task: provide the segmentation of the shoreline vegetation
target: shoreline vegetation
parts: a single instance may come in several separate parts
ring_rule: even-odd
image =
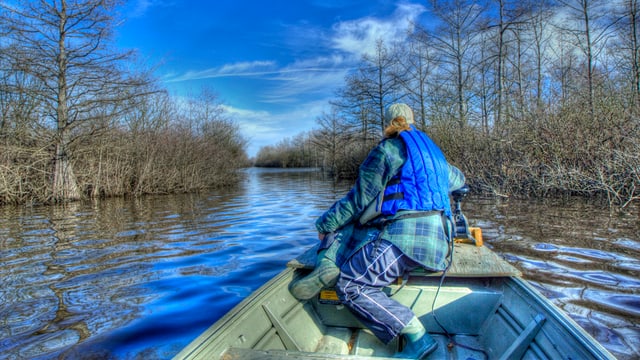
[[[399,100],[413,107],[417,126],[428,133],[443,150],[449,161],[463,169],[474,192],[507,197],[546,197],[576,195],[604,200],[610,207],[624,208],[640,198],[640,0],[608,5],[598,1],[426,2],[432,17],[429,24],[397,24],[408,28],[408,38],[400,43],[377,42],[374,51],[366,53],[338,87],[329,110],[317,117],[317,129],[282,140],[279,144],[262,148],[254,159],[248,159],[245,150],[247,142],[212,88],[185,99],[173,98],[150,73],[135,62],[135,54],[111,47],[117,19],[117,4],[98,0],[78,2],[21,2],[19,7],[0,2],[0,204],[46,204],[90,198],[193,192],[234,184],[238,178],[237,169],[253,165],[263,167],[319,167],[338,179],[353,179],[366,154],[381,138],[385,106]]]
[[[197,94],[186,98],[172,97],[144,67],[137,63],[134,52],[119,50],[112,45],[117,19],[118,1],[91,0],[75,2],[63,1],[25,1],[0,3],[0,204],[48,204],[91,198],[191,192],[233,184],[237,178],[236,169],[250,164],[245,151],[246,141],[240,134],[238,126],[227,114],[216,93],[206,88]]]
[[[611,208],[624,208],[640,199],[640,2],[636,0],[615,4],[589,0],[498,2],[465,1],[426,2],[432,16],[428,24],[412,24],[406,41],[391,44],[379,41],[374,51],[363,56],[359,64],[346,78],[330,110],[318,117],[317,129],[288,138],[276,145],[264,148],[256,155],[255,166],[320,166],[338,178],[353,178],[367,153],[382,138],[384,106],[397,101],[405,102],[413,108],[417,127],[427,132],[443,150],[449,161],[463,170],[473,191],[500,197],[553,197],[580,196],[604,202]]]

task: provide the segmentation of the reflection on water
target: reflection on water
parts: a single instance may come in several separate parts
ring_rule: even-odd
[[[152,197],[134,200],[112,199],[92,204],[71,204],[64,207],[0,208],[0,356],[24,358],[88,357],[131,358],[138,355],[147,358],[169,358],[229,309],[282,269],[286,261],[316,241],[316,235],[311,225],[316,216],[344,190],[323,179],[315,172],[280,172],[250,170],[245,180],[234,189],[203,195]]]
[[[60,207],[21,208],[0,207],[0,358],[169,358],[232,307],[282,269],[286,261],[317,241],[312,221],[328,206],[348,189],[349,184],[334,184],[314,172],[251,169],[237,188],[208,194],[155,197],[131,200],[119,199]],[[522,270],[528,280],[622,360],[640,356],[640,230],[637,211],[610,217],[608,211],[584,204],[546,204],[527,202],[498,202],[492,199],[470,199],[462,206],[473,223],[482,227],[486,243]]]
[[[620,359],[634,359],[640,357],[640,213],[637,207],[620,214],[612,214],[606,209],[579,201],[567,202],[556,202],[511,201],[503,204],[493,199],[475,199],[465,205],[467,213],[476,218],[476,223],[483,228],[483,236],[490,246],[522,271],[523,276],[555,304],[570,314],[572,318]]]

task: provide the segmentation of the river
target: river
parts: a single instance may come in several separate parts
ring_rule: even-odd
[[[0,207],[0,359],[168,359],[254,290],[283,269],[287,261],[317,242],[313,222],[322,211],[348,190],[350,183],[334,183],[315,171],[248,169],[242,182],[232,189],[201,194],[144,197],[140,199],[112,199],[55,206]],[[472,224],[482,227],[485,243],[521,270],[525,278],[562,309],[620,359],[640,358],[640,212],[637,206],[618,214],[575,198],[571,201],[517,201],[469,196],[462,208]]]

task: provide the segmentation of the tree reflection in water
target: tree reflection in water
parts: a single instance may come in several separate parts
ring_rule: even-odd
[[[313,225],[315,218],[337,198],[349,189],[350,183],[335,183],[312,171],[250,169],[246,179],[235,188],[206,194],[150,197],[139,199],[116,199],[51,207],[0,207],[0,275],[3,285],[0,291],[0,355],[12,357],[170,358],[233,306],[281,270],[286,262],[317,241]],[[581,201],[563,203],[486,199],[470,196],[462,206],[473,225],[482,226],[485,243],[523,271],[523,276],[622,360],[640,357],[640,228],[637,207],[619,215]]]

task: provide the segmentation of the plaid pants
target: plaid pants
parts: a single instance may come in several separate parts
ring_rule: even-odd
[[[386,240],[378,240],[368,243],[347,260],[341,267],[341,273],[336,286],[338,294],[343,304],[349,308],[358,318],[365,325],[383,342],[387,343],[397,336],[414,316],[412,310],[387,296],[381,289],[420,265],[403,254],[401,250]]]

